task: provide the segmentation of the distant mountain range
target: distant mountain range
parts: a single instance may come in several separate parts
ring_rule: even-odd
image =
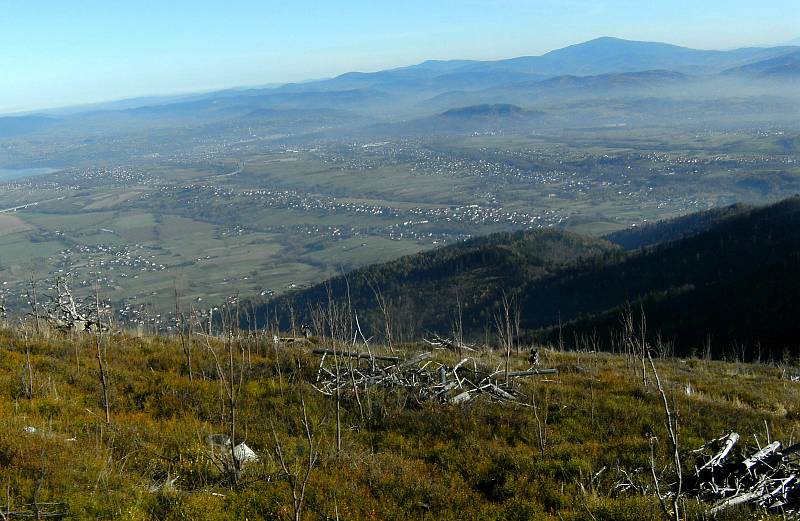
[[[650,122],[672,117],[682,108],[667,105],[652,112],[660,103],[640,103],[635,100],[678,100],[684,105],[696,103],[688,117],[695,121],[703,117],[705,100],[713,100],[714,117],[728,117],[748,110],[759,119],[794,118],[798,104],[792,100],[787,108],[771,101],[766,111],[760,102],[782,98],[797,100],[799,47],[746,48],[729,51],[696,50],[662,43],[630,41],[605,37],[539,55],[492,61],[457,60],[449,61],[428,61],[412,66],[369,73],[353,72],[329,79],[250,89],[233,89],[196,95],[141,98],[0,119],[0,138],[44,132],[82,135],[107,132],[138,132],[148,127],[181,129],[197,128],[208,134],[240,126],[269,128],[269,134],[301,136],[315,134],[342,135],[342,130],[360,127],[369,132],[379,123],[389,134],[423,131],[431,127],[444,128],[443,118],[432,122],[431,118],[444,113],[459,131],[470,131],[466,116],[473,116],[479,124],[486,124],[486,116],[469,107],[517,105],[524,112],[515,119],[502,114],[506,125],[521,126],[520,118],[532,121],[529,125],[571,125],[577,121],[598,124],[630,117]],[[598,111],[597,100],[626,100],[624,109]],[[738,105],[732,108],[718,104],[721,99],[735,100]],[[309,116],[310,111],[320,111],[320,122]],[[452,109],[462,116],[456,119],[446,115]],[[532,120],[546,112],[555,117]],[[572,107],[557,106],[569,101]]]
[[[57,120],[51,117],[32,115],[34,116],[16,116],[0,118],[0,138],[28,134],[44,130],[57,123]]]
[[[608,236],[610,242],[558,231],[537,231],[495,235],[369,267],[260,305],[261,324],[269,317],[278,317],[283,327],[289,326],[290,309],[298,321],[310,320],[310,310],[327,304],[329,294],[336,300],[349,298],[366,332],[380,337],[386,326],[380,300],[393,315],[394,326],[408,338],[434,333],[450,334],[459,308],[467,336],[477,340],[493,334],[494,320],[504,294],[516,296],[526,341],[556,342],[559,334],[572,346],[580,338],[608,348],[612,345],[612,332],[620,330],[620,316],[629,305],[637,315],[644,311],[651,340],[674,341],[679,354],[701,349],[709,341],[716,356],[753,356],[756,349],[778,358],[787,350],[797,357],[800,348],[800,246],[800,197],[765,207],[734,206],[688,216]]]
[[[730,51],[711,51],[697,50],[661,43],[631,41],[606,37],[549,52],[541,56],[532,56],[492,61],[428,61],[418,65],[372,73],[348,73],[332,79],[282,87],[282,89],[313,90],[335,90],[359,88],[396,89],[412,84],[423,90],[450,88],[476,88],[539,80],[560,76],[588,76],[652,70],[665,70],[694,75],[719,73],[725,70],[774,58],[792,51],[792,47],[747,48]]]
[[[800,77],[800,50],[799,50],[754,63],[726,70],[724,74],[734,74],[752,77],[769,78],[777,78]]]
[[[475,90],[515,83],[534,82],[559,76],[595,76],[634,72],[661,70],[693,75],[713,74],[773,59],[800,50],[789,45],[765,48],[747,48],[725,51],[692,49],[663,43],[632,41],[609,37],[604,37],[552,51],[540,56],[528,56],[490,61],[462,60],[437,61],[433,60],[410,66],[370,73],[349,72],[335,78],[259,88],[230,89],[210,93],[181,96],[159,96],[139,98],[73,108],[85,112],[104,110],[122,110],[144,106],[164,105],[178,102],[211,99],[258,97],[272,94],[296,92],[355,91],[362,89],[393,91],[411,88],[420,91],[445,91],[453,89]],[[66,110],[50,111],[63,114]]]

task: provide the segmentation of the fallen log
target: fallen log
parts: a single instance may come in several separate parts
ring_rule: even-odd
[[[723,442],[723,448],[699,469],[700,471],[712,468],[721,465],[739,439],[739,434],[732,431],[731,433],[717,441]]]
[[[432,357],[432,353],[428,352],[424,352],[413,357],[397,365],[397,369],[403,369],[414,365],[419,363]]]
[[[464,403],[468,401],[472,398],[472,391],[465,391],[451,398],[450,403],[455,404],[459,404]]]
[[[757,452],[742,462],[745,469],[749,470],[766,459],[773,454],[779,451],[781,447],[781,443],[779,441],[775,441]]]
[[[424,342],[432,346],[443,347],[456,352],[464,350],[470,352],[474,352],[477,350],[475,348],[466,344],[462,343],[446,338],[444,338],[438,335],[434,335],[434,340],[423,339]]]
[[[800,473],[800,465],[795,454],[800,450],[800,444],[791,446],[782,450],[782,445],[778,440],[747,455],[731,456],[732,450],[739,439],[739,435],[733,432],[723,437],[712,441],[695,451],[701,453],[710,447],[717,451],[707,456],[705,463],[697,467],[691,485],[686,489],[686,493],[700,500],[712,503],[708,513],[712,515],[739,506],[747,505],[765,509],[770,513],[783,515],[785,519],[800,520],[800,483],[797,478]]]
[[[315,349],[311,352],[316,355],[328,355],[348,358],[371,359],[385,361],[398,362],[402,359],[396,356],[378,355],[367,353],[356,352],[340,351],[329,349]]]
[[[502,377],[507,376],[511,378],[541,375],[558,374],[558,369],[532,369],[534,370],[520,371],[511,371],[507,373],[499,373],[498,376]]]

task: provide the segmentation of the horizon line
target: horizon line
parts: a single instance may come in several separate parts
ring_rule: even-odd
[[[638,43],[662,44],[687,49],[702,51],[714,51],[725,52],[742,49],[792,47],[800,47],[800,45],[789,42],[770,45],[756,45],[740,46],[723,49],[702,49],[665,42],[646,40],[638,40],[604,35],[560,47],[554,48],[540,54],[525,54],[514,56],[501,57],[485,60],[470,58],[431,58],[403,65],[391,66],[386,66],[372,70],[348,70],[329,76],[291,81],[277,81],[262,83],[229,85],[219,87],[199,88],[195,90],[168,91],[143,93],[113,98],[107,98],[89,102],[60,105],[18,110],[10,112],[0,112],[0,118],[20,117],[42,115],[49,111],[89,108],[94,106],[135,100],[144,98],[167,97],[177,97],[210,94],[232,90],[277,89],[290,85],[294,85],[334,79],[347,74],[370,74],[383,71],[392,71],[412,67],[431,62],[452,62],[456,61],[475,62],[493,62],[524,58],[541,57],[553,52],[601,40],[607,39]]]

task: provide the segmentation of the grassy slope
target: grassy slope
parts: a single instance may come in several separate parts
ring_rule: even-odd
[[[289,488],[278,476],[270,425],[275,429],[291,461],[302,460],[301,400],[305,400],[320,448],[320,462],[311,475],[304,519],[371,519],[480,519],[661,520],[655,498],[612,494],[618,465],[627,471],[647,466],[650,434],[659,438],[656,450],[659,468],[668,465],[664,424],[658,398],[652,387],[646,389],[623,358],[607,354],[545,353],[544,364],[562,370],[553,381],[530,380],[523,389],[546,426],[544,451],[538,446],[536,416],[532,408],[473,402],[465,407],[419,404],[396,393],[361,393],[364,416],[349,392],[343,398],[343,451],[337,455],[333,449],[335,403],[315,392],[308,383],[316,378],[316,360],[300,348],[273,349],[270,341],[249,343],[252,366],[246,373],[240,399],[240,431],[262,460],[247,469],[242,485],[232,491],[208,458],[205,436],[226,429],[220,409],[220,390],[206,346],[195,345],[195,381],[190,383],[179,344],[168,338],[115,337],[106,348],[110,370],[112,423],[104,424],[91,339],[52,336],[49,340],[0,328],[0,481],[16,507],[31,502],[39,486],[38,500],[62,502],[71,519],[287,519],[292,515]],[[656,362],[680,416],[682,442],[687,465],[692,464],[688,450],[733,428],[751,444],[767,422],[773,438],[788,441],[800,425],[800,384],[781,380],[779,368],[690,360]],[[22,395],[24,351],[30,348],[34,372],[34,399]],[[168,476],[177,477],[177,491],[150,492],[150,487]],[[500,364],[496,354],[484,353],[478,363]],[[512,367],[526,367],[523,357],[512,357]],[[720,519],[748,519],[742,511]],[[26,425],[39,429],[35,434],[23,433]]]

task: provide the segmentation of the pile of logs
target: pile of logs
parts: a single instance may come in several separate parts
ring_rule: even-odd
[[[443,337],[435,333],[433,340],[423,339],[425,343],[435,348],[446,349],[460,353],[463,351],[474,352],[477,350],[474,346],[469,345],[457,340]]]
[[[533,369],[525,371],[481,370],[474,358],[464,358],[453,366],[433,361],[431,352],[424,352],[405,360],[395,356],[386,356],[328,349],[317,349],[312,352],[322,357],[314,386],[322,395],[333,396],[344,391],[377,388],[404,390],[415,395],[418,401],[436,401],[442,403],[463,404],[479,396],[485,396],[495,401],[521,403],[518,382],[520,378],[558,373],[556,369]]]
[[[723,437],[712,441],[696,451],[699,457],[695,472],[687,484],[686,494],[714,504],[709,513],[714,514],[739,505],[749,505],[762,508],[773,513],[783,514],[785,519],[800,519],[800,443],[784,448],[778,440],[748,454],[732,457],[732,452],[739,439],[739,434],[733,432]]]

